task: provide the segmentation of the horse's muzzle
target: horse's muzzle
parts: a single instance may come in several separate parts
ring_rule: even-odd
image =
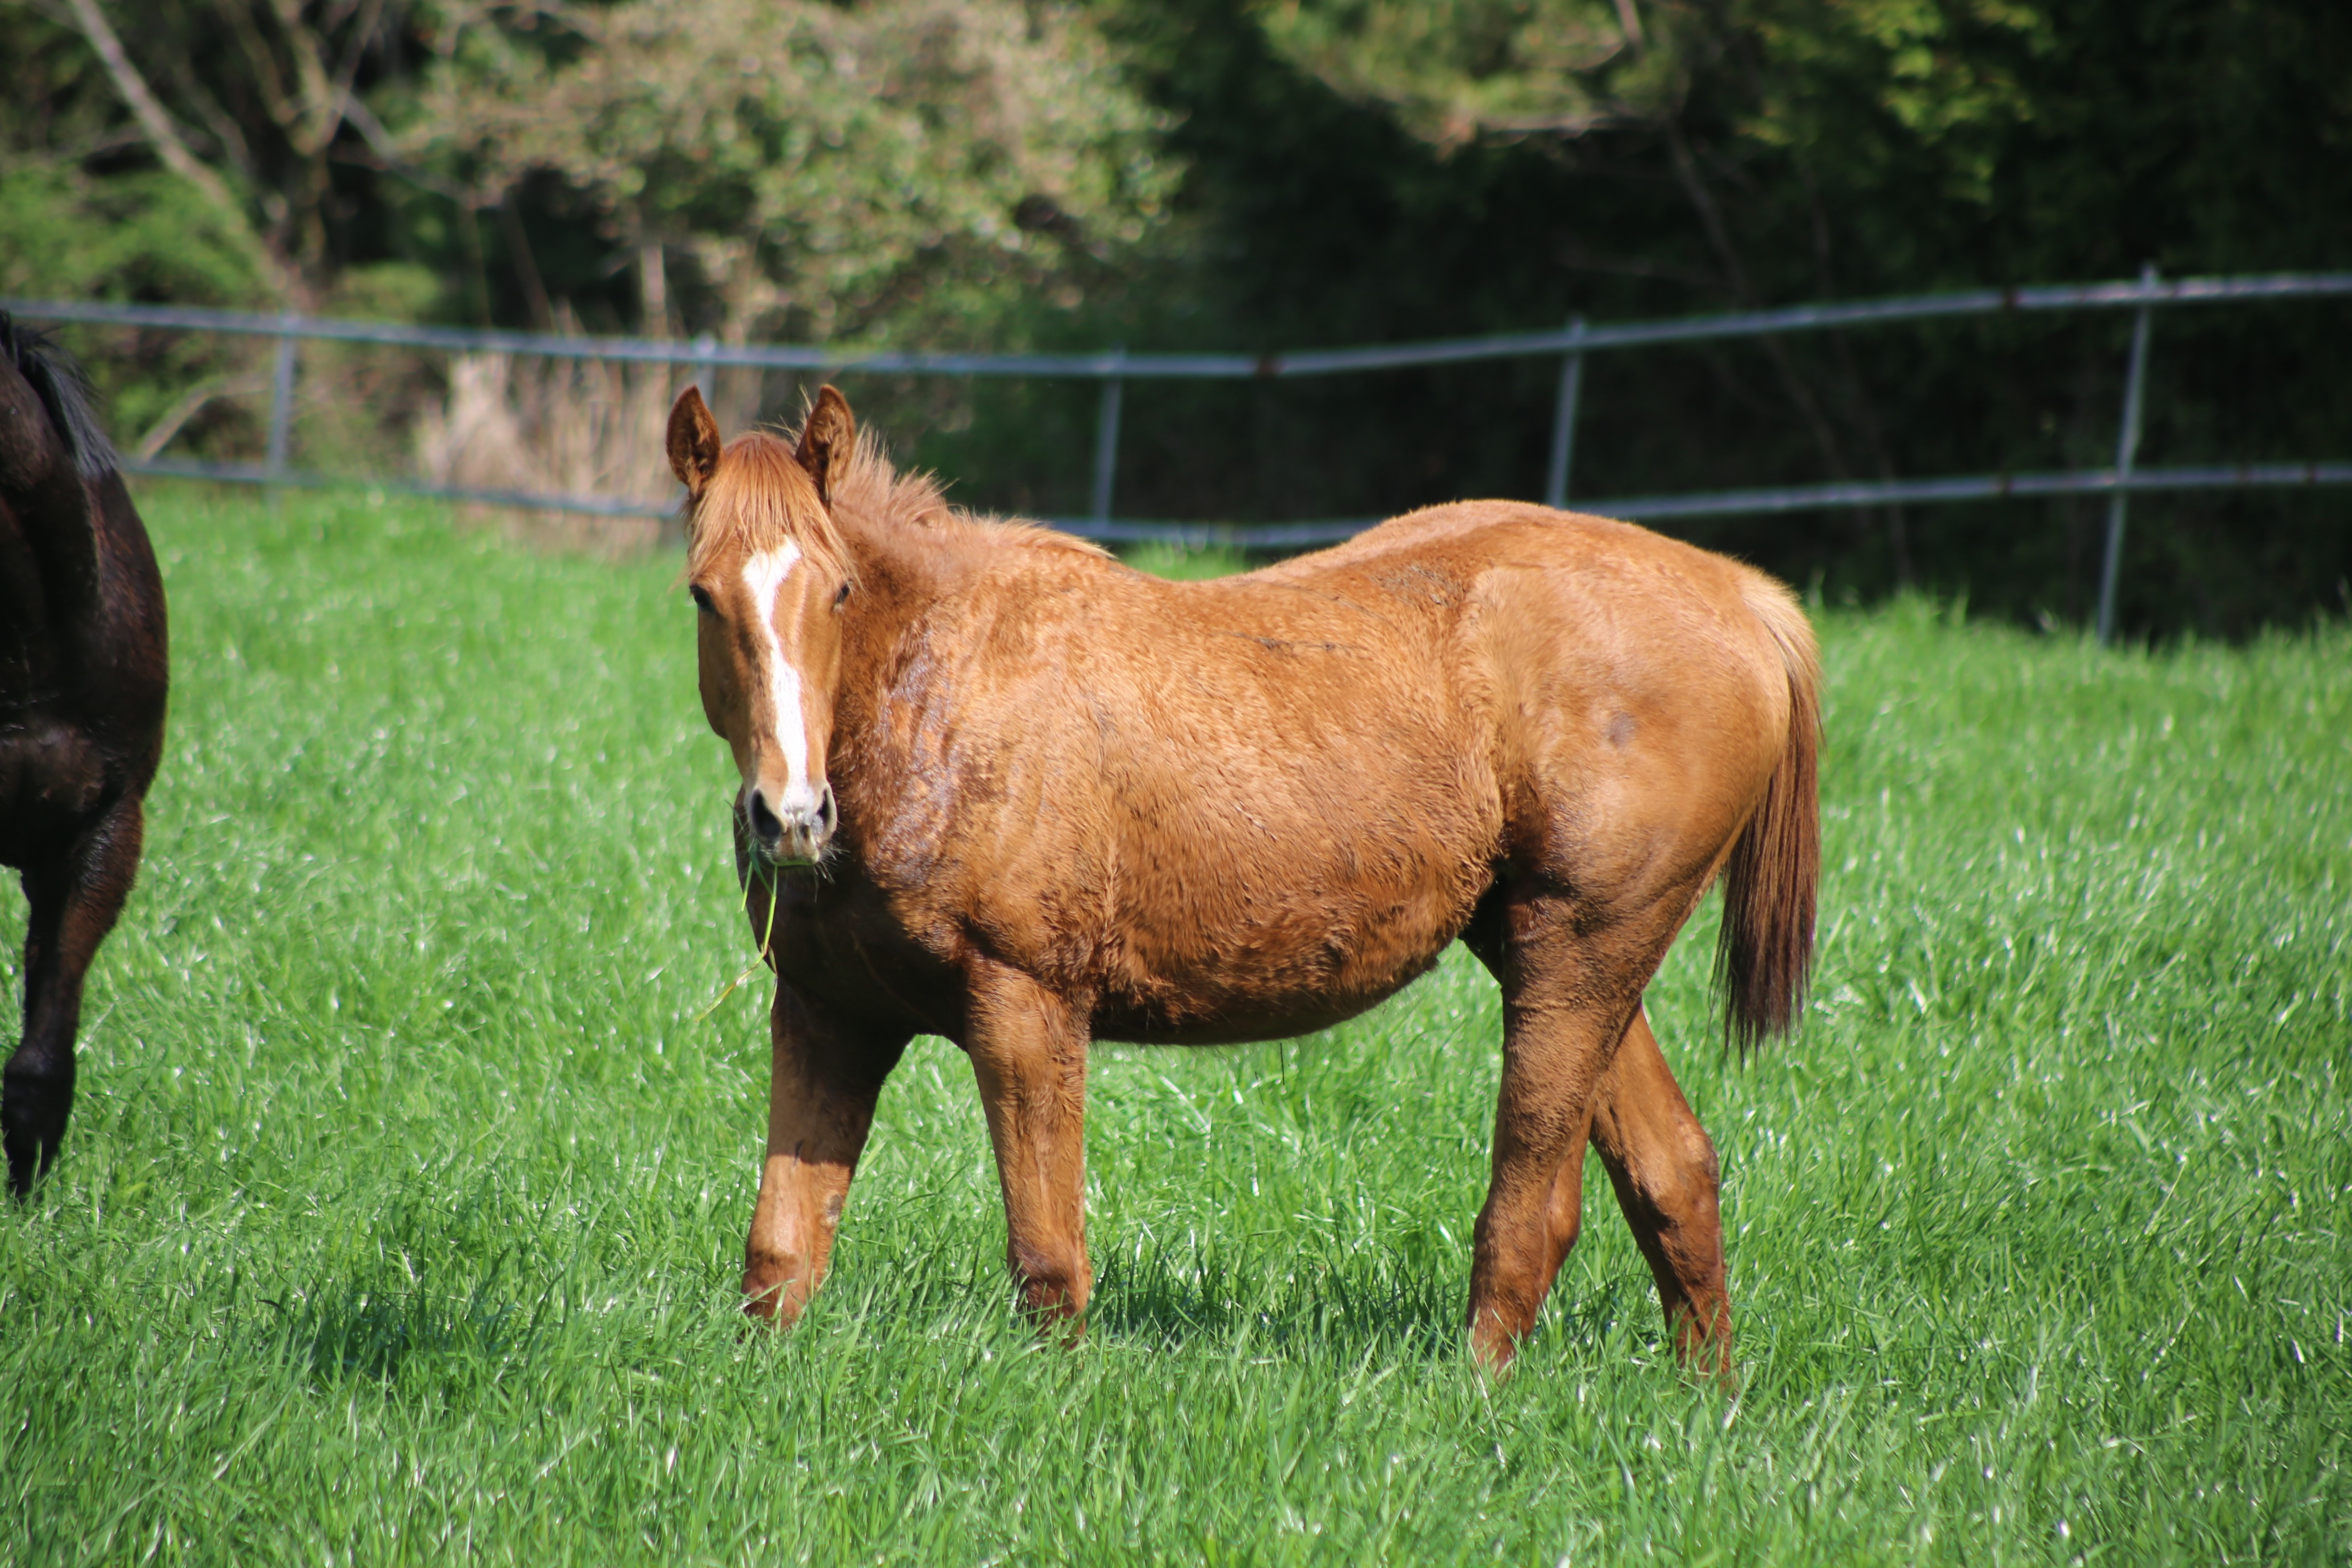
[[[746,796],[744,816],[756,854],[772,867],[810,866],[821,861],[837,824],[837,811],[833,788],[826,783],[808,805],[778,806],[771,803],[763,791],[754,786]]]

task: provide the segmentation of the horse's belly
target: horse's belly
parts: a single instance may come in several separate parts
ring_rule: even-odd
[[[1328,1028],[1360,1015],[1398,991],[1434,964],[1434,951],[1422,963],[1389,973],[1378,986],[1343,989],[1322,987],[1281,991],[1233,988],[1207,997],[1194,993],[1181,1010],[1130,997],[1109,1000],[1097,1008],[1091,1030],[1097,1038],[1148,1045],[1215,1046],[1293,1037]]]
[[[1102,1037],[1147,1043],[1221,1044],[1289,1037],[1329,1026],[1378,1004],[1428,970],[1465,922],[1486,881],[1482,867],[1454,864],[1430,867],[1415,880],[1371,887],[1265,889],[1240,908],[1196,902],[1175,923],[1140,920],[1130,923],[1110,952],[1097,994],[1094,1031]]]

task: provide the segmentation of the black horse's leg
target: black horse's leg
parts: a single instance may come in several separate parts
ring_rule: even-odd
[[[5,1141],[10,1192],[21,1200],[56,1159],[71,1107],[75,1078],[75,1047],[85,976],[98,946],[113,926],[135,879],[143,835],[143,815],[138,799],[125,799],[49,861],[26,868],[22,879],[28,901],[23,1037],[0,1078],[0,1141]]]

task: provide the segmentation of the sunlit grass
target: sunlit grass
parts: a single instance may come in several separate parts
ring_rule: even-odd
[[[1215,544],[1194,546],[1150,542],[1120,546],[1117,552],[1122,560],[1139,570],[1170,579],[1194,580],[1214,578],[1247,569],[1251,563],[1245,552],[1234,547]]]
[[[688,609],[665,561],[619,566],[526,554],[451,531],[436,511],[317,497],[280,510],[173,490],[146,498],[173,597],[173,723],[142,887],[94,976],[67,1158],[28,1211],[0,1215],[0,1559],[19,1562],[1441,1562],[2341,1559],[2352,1531],[2346,1210],[2352,1185],[2352,637],[2341,632],[2149,656],[1949,623],[1925,605],[1822,619],[1830,686],[1822,957],[1802,1033],[1740,1066],[1716,1047],[1705,983],[1710,903],[1651,993],[1661,1037],[1721,1150],[1746,1393],[1732,1404],[1671,1369],[1646,1275],[1596,1173],[1585,1237],[1516,1376],[1492,1387],[1470,1368],[1456,1332],[1492,1111],[1499,1015],[1493,986],[1462,957],[1368,1020],[1302,1041],[1205,1053],[1100,1047],[1090,1089],[1090,1239],[1100,1279],[1091,1337],[1046,1348],[1011,1312],[996,1190],[969,1070],[951,1046],[921,1041],[889,1085],[829,1287],[793,1335],[746,1334],[733,1300],[765,1102],[764,982],[692,1023],[748,954],[724,829],[730,768],[693,701]],[[0,913],[13,988],[22,903]]]

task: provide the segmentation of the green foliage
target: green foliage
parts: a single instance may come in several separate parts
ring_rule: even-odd
[[[1124,0],[1116,32],[1173,123],[1197,244],[1129,344],[1261,348],[1405,340],[1966,286],[2128,276],[2151,258],[2168,274],[2352,267],[2352,205],[2332,198],[2352,129],[2352,9],[2317,0],[2152,6],[2119,0],[2071,6],[1808,0],[1632,6],[1645,41],[1592,76],[1564,80],[1506,49],[1413,47],[1413,7],[1302,0],[1295,5]],[[2095,316],[1876,329],[1597,357],[1588,362],[1571,497],[1606,499],[1788,483],[2097,466],[2113,459],[2129,322]],[[1462,496],[1535,496],[1545,474],[1558,364],[1528,362],[1245,388],[1173,388],[1130,395],[1118,496],[1133,516],[1219,518],[1377,517]],[[2095,502],[1866,510],[1676,526],[1841,597],[1927,584],[2016,620],[2082,618],[2096,590]],[[2352,424],[2352,393],[2332,368],[2352,344],[2352,315],[2334,303],[2159,317],[2144,464],[2330,458]],[[2343,610],[2352,551],[2342,491],[2304,495],[2210,494],[2135,501],[2126,625],[2224,636]],[[1553,89],[1601,94],[1637,53],[1671,79],[1643,108],[1543,132],[1496,114],[1465,140],[1444,103]],[[1475,12],[1506,33],[1557,16],[1602,28],[1601,10],[1559,0]]]
[[[554,176],[595,206],[625,247],[676,247],[707,286],[706,323],[736,339],[755,329],[822,338],[914,333],[954,337],[993,323],[1027,288],[1076,288],[1117,247],[1135,244],[1158,214],[1168,181],[1152,156],[1154,117],[1119,81],[1103,46],[1081,13],[1048,6],[881,0],[847,7],[811,0],[637,0],[564,16],[572,47],[559,52],[483,18],[461,30],[432,79],[409,139],[425,161],[470,169],[477,183],[510,190],[536,174]]]
[[[1260,5],[1255,13],[1275,47],[1344,95],[1391,105],[1416,133],[1443,145],[1457,145],[1482,132],[1577,134],[1613,121],[1668,109],[1677,77],[1671,54],[1651,51],[1633,5],[1600,0],[1446,0],[1435,5],[1388,0],[1285,0]]]
[[[2057,53],[2060,31],[2048,8],[1998,0],[1818,0],[1808,5],[1770,0],[1751,5],[1743,19],[1773,66],[1741,131],[1765,145],[1795,153],[1853,179],[1843,164],[1884,178],[1897,145],[1939,165],[1941,178],[1925,193],[1932,198],[1983,208],[1991,205],[2000,156],[2016,133],[2045,112],[2024,73],[2032,63]],[[1876,119],[1879,134],[1843,141],[1857,110]]]
[[[149,170],[97,179],[68,164],[30,160],[0,169],[0,295],[36,299],[80,298],[247,308],[265,298],[263,261],[253,237],[176,176]]]
[[[1089,1083],[1090,1240],[1101,1276],[1087,1342],[1045,1346],[1011,1312],[995,1180],[968,1068],[943,1041],[919,1041],[887,1089],[829,1286],[792,1335],[745,1332],[733,1297],[763,1125],[766,1050],[756,997],[692,1020],[750,952],[725,837],[730,766],[695,710],[689,610],[666,561],[617,568],[506,551],[426,509],[332,495],[282,504],[145,489],[173,598],[178,689],[142,886],[92,976],[77,1115],[61,1167],[29,1208],[0,1214],[0,1548],[8,1562],[2326,1562],[2352,1536],[2348,1036],[2352,1029],[2352,697],[2344,630],[2147,656],[1970,625],[1922,601],[1822,617],[1828,678],[1823,932],[1814,1005],[1799,1037],[1739,1066],[1711,1044],[1707,905],[1649,994],[1659,1033],[1721,1152],[1746,1392],[1730,1403],[1671,1371],[1647,1275],[1593,1170],[1585,1235],[1515,1376],[1489,1387],[1459,1345],[1470,1218],[1482,1194],[1496,1069],[1496,993],[1462,955],[1372,1017],[1302,1041],[1216,1052],[1100,1047]]]
[[[103,153],[119,110],[98,58],[79,35],[58,16],[27,5],[0,7],[0,58],[10,61],[12,91],[0,98],[0,151],[5,153],[4,168],[55,158],[72,163]]]
[[[442,283],[430,268],[414,261],[382,261],[352,267],[338,276],[330,305],[332,313],[352,319],[383,321],[413,321],[425,319],[441,299]]]
[[[29,160],[0,169],[0,296],[41,299],[81,297],[249,308],[267,300],[267,264],[252,235],[175,175],[142,170],[100,179],[65,163]],[[128,449],[191,394],[259,385],[257,346],[248,341],[170,334],[121,334],[101,339],[77,333],[73,341],[103,398],[109,426]],[[246,422],[238,406],[225,403],[189,414],[195,450],[240,430]]]
[[[2352,268],[2352,204],[2337,198],[2352,142],[2352,10],[2336,0],[1096,0],[1080,7],[1003,0],[635,0],[584,6],[427,0],[385,7],[232,0],[100,0],[186,147],[234,195],[233,218],[172,175],[64,10],[0,10],[0,55],[18,68],[0,106],[0,273],[41,291],[276,300],[500,325],[974,346],[1240,350],[1396,341],[1967,286],[2180,273]],[[1591,500],[1797,482],[2094,466],[2112,458],[2128,322],[2102,315],[1877,329],[1598,357],[1588,367],[1572,495]],[[1185,520],[1374,518],[1461,496],[1534,496],[1544,481],[1558,365],[1532,361],[1302,383],[1130,387],[1117,489],[1122,516]],[[1736,520],[1688,528],[1837,598],[1928,587],[2021,622],[2081,619],[2095,593],[2099,504],[2082,500]],[[2336,459],[2352,421],[2352,317],[2337,303],[2169,312],[2159,320],[2143,462]],[[2352,603],[2352,533],[2337,492],[2177,496],[2135,502],[2125,625],[2136,635],[2243,636]],[[863,379],[852,394],[975,504],[1062,515],[1083,504],[1093,389],[1071,384]],[[234,353],[91,342],[131,430],[163,432],[186,399],[253,375]],[[415,358],[340,384],[369,397],[336,452],[404,461],[457,378]],[[224,395],[175,437],[200,453],[250,456],[255,421]],[[729,418],[790,417],[805,388],[791,378],[726,377]]]

